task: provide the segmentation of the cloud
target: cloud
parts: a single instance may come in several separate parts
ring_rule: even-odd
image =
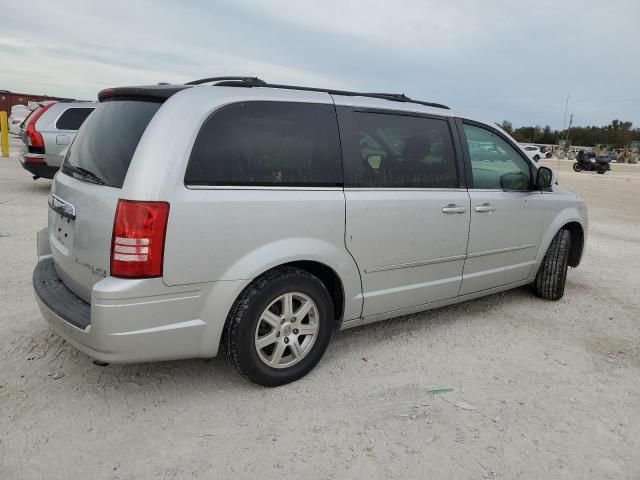
[[[633,0],[559,2],[542,0],[534,4],[508,1],[471,1],[444,2],[432,0],[380,1],[308,1],[258,0],[174,2],[170,1],[104,2],[79,1],[57,2],[33,0],[27,4],[12,1],[5,8],[0,46],[3,61],[0,76],[0,88],[94,99],[98,90],[111,86],[156,83],[160,81],[179,82],[215,75],[257,75],[268,81],[371,91],[403,92],[416,98],[451,104],[456,110],[492,121],[508,119],[516,123],[562,126],[566,94],[571,91],[571,109],[578,124],[605,123],[616,117],[640,123],[640,68],[636,52],[640,37],[637,21],[640,16],[640,2]]]

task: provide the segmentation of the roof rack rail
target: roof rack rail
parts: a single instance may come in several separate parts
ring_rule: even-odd
[[[231,81],[241,82],[245,86],[251,87],[252,86],[265,86],[268,84],[257,77],[241,76],[223,76],[221,77],[213,77],[200,79],[192,81],[184,84],[187,85],[199,85],[212,82]]]
[[[237,76],[227,76],[223,77],[213,77],[191,81],[184,85],[199,85],[207,83],[218,82],[213,86],[230,86],[253,87],[264,87],[293,90],[318,92],[327,93],[331,95],[354,96],[359,96],[383,99],[393,101],[419,104],[430,107],[450,110],[448,106],[442,104],[411,99],[403,93],[390,93],[358,92],[341,90],[278,84],[272,84],[264,81],[257,77]]]
[[[333,95],[352,96],[359,96],[382,99],[401,102],[414,103],[436,108],[447,109],[451,109],[447,106],[442,104],[431,102],[426,102],[412,99],[402,93],[398,94],[394,93],[358,92],[341,90],[310,87],[305,87],[288,85],[270,84],[266,84],[265,87],[275,88],[296,90],[322,92]]]

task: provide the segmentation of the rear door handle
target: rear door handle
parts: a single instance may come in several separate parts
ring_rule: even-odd
[[[488,203],[484,203],[486,204],[482,204],[475,207],[475,211],[478,212],[490,212],[495,211],[496,207]]]
[[[442,208],[442,212],[446,214],[456,214],[463,213],[467,210],[464,206],[460,206],[455,204],[449,204]]]

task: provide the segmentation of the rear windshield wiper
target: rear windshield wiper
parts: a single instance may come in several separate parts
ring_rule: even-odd
[[[98,176],[92,172],[88,170],[81,167],[75,166],[68,163],[63,164],[63,171],[69,171],[73,173],[77,174],[84,178],[101,185],[106,185],[106,182]]]

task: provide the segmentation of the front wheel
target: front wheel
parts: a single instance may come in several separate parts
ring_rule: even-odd
[[[554,237],[547,251],[537,274],[534,285],[536,294],[542,298],[549,300],[558,300],[563,297],[564,292],[568,267],[568,261],[571,243],[571,234],[569,230],[561,229]]]
[[[285,267],[268,273],[254,281],[237,300],[229,316],[225,332],[224,345],[228,358],[241,375],[262,386],[278,386],[297,380],[308,373],[321,359],[330,341],[335,325],[332,299],[324,285],[318,278],[303,270],[297,268]]]
[[[576,161],[573,165],[573,170],[576,172],[581,172],[583,169],[579,163],[577,162]]]
[[[602,169],[598,169],[597,172],[598,174],[602,174],[606,173],[607,169],[606,171],[606,168],[600,168]]]

